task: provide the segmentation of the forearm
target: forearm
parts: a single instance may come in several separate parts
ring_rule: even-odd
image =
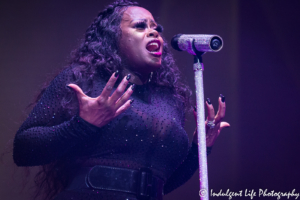
[[[86,122],[82,119],[76,115],[69,120],[64,122],[61,124],[49,127],[41,126],[32,127],[24,130],[20,129],[16,135],[14,142],[13,156],[15,163],[19,166],[33,166],[46,164],[51,162],[57,159],[63,155],[69,150],[77,144],[86,140],[101,131],[101,128],[96,127]]]

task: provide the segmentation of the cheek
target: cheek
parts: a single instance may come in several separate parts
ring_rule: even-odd
[[[123,49],[126,51],[124,52],[125,54],[129,52],[127,51],[132,51],[132,50],[134,46],[134,38],[127,32],[128,33],[124,33],[124,37],[122,37],[121,44],[122,47],[123,45]]]
[[[141,46],[142,46],[139,41],[139,40],[134,37],[128,37],[125,46],[126,44],[126,49],[124,50],[126,50],[125,54],[129,55],[129,56],[137,58],[141,56],[142,51]]]
[[[143,43],[143,35],[135,33],[128,31],[124,31],[122,35],[122,37],[120,41],[121,43],[120,45],[122,54],[128,59],[128,62],[134,65],[140,65],[145,62],[144,59],[146,55],[145,55]]]
[[[123,34],[121,39],[120,42],[120,51],[122,55],[128,56],[130,49],[131,49],[130,46],[132,40],[131,38],[126,35],[128,34]]]

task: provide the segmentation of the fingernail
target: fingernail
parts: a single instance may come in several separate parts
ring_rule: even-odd
[[[207,98],[206,101],[210,106],[211,104],[211,102],[209,98]]]
[[[194,111],[197,112],[197,109],[195,105],[194,107]]]
[[[115,77],[118,77],[119,76],[119,72],[118,69],[115,73]]]
[[[134,91],[136,87],[136,85],[134,83],[131,87],[132,90]]]
[[[129,73],[126,78],[128,81],[130,80],[131,76]]]
[[[220,95],[222,103],[223,102],[225,102],[225,95],[224,97],[221,93]]]
[[[134,100],[133,98],[130,102],[131,105],[134,101]]]

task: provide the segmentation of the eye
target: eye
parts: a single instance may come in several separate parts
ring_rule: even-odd
[[[134,26],[135,28],[142,29],[146,29],[147,28],[147,24],[145,22],[141,21],[142,22],[137,22]]]
[[[155,29],[156,31],[160,33],[163,32],[163,28],[162,25],[158,24],[156,28]]]

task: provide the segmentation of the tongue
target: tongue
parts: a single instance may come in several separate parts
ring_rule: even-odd
[[[147,50],[151,52],[152,51],[156,51],[158,49],[156,45],[148,45],[146,48]]]

